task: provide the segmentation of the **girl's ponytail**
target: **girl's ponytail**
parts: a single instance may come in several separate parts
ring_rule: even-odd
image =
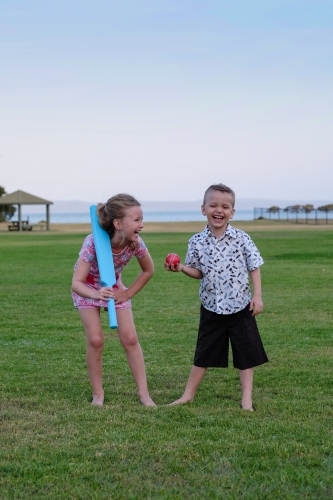
[[[113,236],[114,232],[114,226],[113,222],[114,218],[108,214],[106,204],[102,203],[98,203],[97,206],[97,215],[99,219],[99,223],[101,227],[109,233],[111,237]]]
[[[125,215],[127,209],[136,206],[141,206],[138,200],[136,200],[133,196],[124,193],[120,193],[110,198],[105,204],[101,203],[98,203],[97,208],[97,213],[101,227],[109,233],[110,237],[113,236],[115,231],[114,222],[115,219],[122,219]]]

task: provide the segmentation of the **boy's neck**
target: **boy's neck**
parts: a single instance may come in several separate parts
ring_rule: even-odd
[[[211,233],[218,239],[220,239],[225,233],[229,225],[229,221],[226,227],[217,229],[218,228],[211,228],[209,224],[208,223],[208,227]]]

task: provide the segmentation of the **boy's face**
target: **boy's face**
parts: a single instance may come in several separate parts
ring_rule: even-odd
[[[229,221],[233,216],[235,212],[233,205],[233,198],[231,194],[226,192],[222,192],[217,190],[211,190],[207,195],[205,203],[201,208],[202,210],[202,214],[207,217],[208,225],[211,232],[217,236],[222,236],[226,229]]]

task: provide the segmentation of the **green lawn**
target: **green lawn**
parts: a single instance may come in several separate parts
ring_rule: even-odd
[[[142,233],[155,263],[156,271],[152,281],[132,300],[138,333],[145,356],[150,391],[158,409],[141,407],[137,398],[135,386],[115,331],[107,327],[107,314],[103,314],[106,338],[104,365],[105,406],[97,409],[89,404],[91,393],[85,366],[85,341],[82,326],[71,301],[70,288],[73,266],[85,235],[41,234],[0,234],[1,297],[0,378],[0,498],[6,500],[17,499],[252,499],[333,499],[332,379],[333,337],[333,232],[310,231],[306,232],[263,232],[251,233],[265,260],[262,270],[265,311],[257,320],[270,362],[255,371],[254,401],[257,411],[252,414],[239,410],[240,392],[238,373],[235,369],[210,369],[199,389],[195,401],[186,406],[170,407],[164,406],[182,394],[193,360],[199,313],[198,282],[180,274],[167,273],[163,268],[164,257],[170,252],[177,252],[184,259],[190,234],[174,233]],[[124,282],[129,284],[138,271],[137,262],[131,262],[124,275]]]

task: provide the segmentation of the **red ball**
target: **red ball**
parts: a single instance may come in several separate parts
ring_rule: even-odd
[[[175,268],[180,262],[180,258],[177,254],[173,253],[169,253],[171,254],[168,254],[165,260],[165,262],[169,265],[173,265]]]

